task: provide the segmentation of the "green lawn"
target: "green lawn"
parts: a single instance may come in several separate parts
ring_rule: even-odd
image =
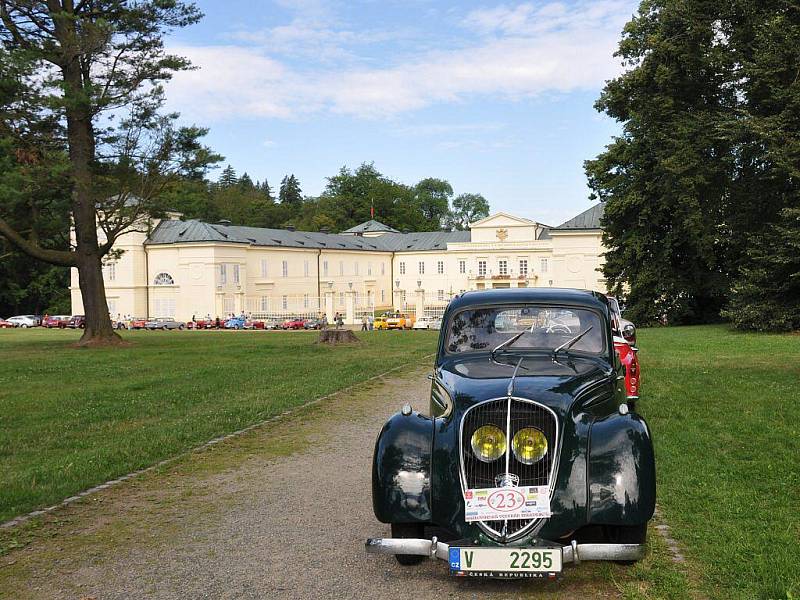
[[[290,408],[436,351],[434,332],[374,332],[358,334],[365,342],[356,346],[334,348],[315,344],[316,332],[128,332],[122,334],[136,344],[119,350],[78,350],[67,346],[78,339],[78,332],[53,330],[0,330],[0,521],[54,503],[91,486],[170,457],[213,438],[263,420]]]
[[[658,475],[658,503],[677,540],[684,545],[703,591],[715,599],[800,598],[800,335],[767,335],[734,333],[725,327],[707,326],[641,330],[639,340],[643,379],[643,399],[638,407],[651,426],[655,440]]]

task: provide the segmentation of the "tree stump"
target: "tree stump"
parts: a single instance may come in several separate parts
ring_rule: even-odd
[[[342,344],[360,343],[360,341],[353,332],[347,329],[324,329],[320,331],[318,343],[323,344],[337,345]]]

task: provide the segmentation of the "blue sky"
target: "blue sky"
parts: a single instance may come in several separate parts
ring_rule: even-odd
[[[199,70],[178,74],[167,88],[170,107],[181,112],[184,120],[211,127],[207,142],[239,171],[277,185],[285,173],[295,173],[306,194],[317,195],[343,164],[353,168],[366,160],[392,179],[411,184],[429,175],[449,180],[456,193],[480,192],[489,200],[493,212],[501,210],[555,225],[590,206],[582,162],[596,155],[620,128],[592,108],[604,81],[620,73],[619,61],[613,57],[623,25],[632,15],[638,3],[628,0],[537,0],[519,3],[370,0],[201,1],[197,3],[207,16],[197,25],[174,33],[168,41],[169,50],[189,57]]]

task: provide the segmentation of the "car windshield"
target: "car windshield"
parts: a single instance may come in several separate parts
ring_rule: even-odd
[[[460,311],[451,320],[447,330],[446,350],[451,353],[459,353],[492,350],[520,333],[524,332],[515,342],[505,347],[505,351],[524,350],[554,350],[581,334],[586,333],[569,348],[570,352],[600,355],[607,352],[603,333],[605,329],[598,314],[588,309],[566,308],[549,305],[528,305],[524,306],[498,306]]]

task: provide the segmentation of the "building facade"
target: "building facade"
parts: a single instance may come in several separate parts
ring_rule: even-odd
[[[434,314],[439,313],[454,294],[475,289],[519,287],[570,287],[605,291],[605,283],[599,270],[602,265],[602,205],[598,204],[556,228],[500,212],[471,224],[469,231],[449,231],[401,233],[373,220],[338,234],[234,226],[227,222],[212,224],[194,220],[180,220],[179,215],[146,224],[145,231],[121,235],[114,247],[120,255],[106,262],[103,273],[111,316],[154,317],[170,316],[183,320],[243,313],[264,318],[342,313],[353,322],[373,309],[390,308]],[[72,314],[83,314],[76,269],[72,269]]]

